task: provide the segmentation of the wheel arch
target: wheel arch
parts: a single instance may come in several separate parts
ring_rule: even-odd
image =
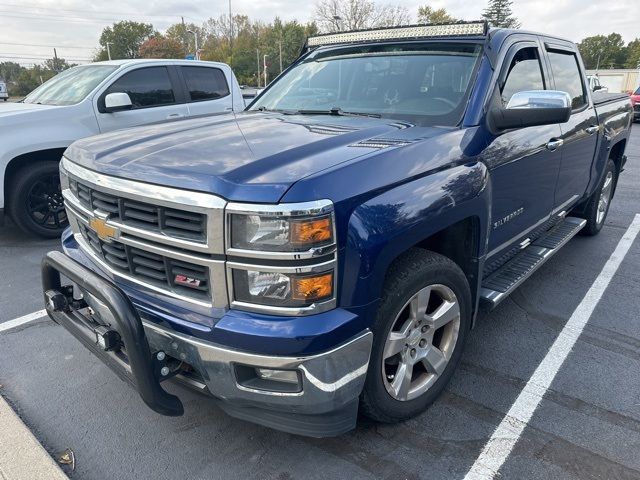
[[[56,161],[60,161],[64,152],[67,147],[56,147],[38,150],[21,154],[11,159],[6,166],[4,173],[3,192],[4,208],[7,210],[12,184],[17,174],[24,168],[26,168],[38,162]]]
[[[475,313],[490,221],[490,185],[488,173],[485,164],[477,163],[452,168],[404,185],[371,200],[356,209],[350,219],[348,240],[344,255],[344,266],[341,291],[341,303],[348,305],[371,305],[370,318],[381,296],[386,276],[392,265],[405,253],[413,248],[420,248],[444,255],[458,264],[469,282]],[[424,196],[415,194],[424,191]]]

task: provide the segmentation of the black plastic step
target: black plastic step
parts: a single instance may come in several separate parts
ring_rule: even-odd
[[[480,298],[484,307],[494,308],[520,285],[584,227],[586,220],[573,217],[567,217],[534,242],[526,247],[496,271],[483,280],[481,289]]]

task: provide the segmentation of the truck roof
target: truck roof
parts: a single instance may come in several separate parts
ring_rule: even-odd
[[[219,62],[197,60],[175,59],[122,59],[118,60],[113,60],[89,63],[79,67],[83,67],[91,65],[110,65],[114,66],[133,65],[147,65],[160,64],[164,65],[168,64],[179,65],[190,65],[221,66],[226,65],[226,64]]]

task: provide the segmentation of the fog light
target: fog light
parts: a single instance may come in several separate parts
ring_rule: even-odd
[[[256,368],[256,374],[260,379],[287,383],[298,384],[298,376],[296,371],[288,370],[277,370],[261,368]]]

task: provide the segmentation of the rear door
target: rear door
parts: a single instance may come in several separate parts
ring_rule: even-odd
[[[597,145],[599,128],[596,111],[589,95],[578,57],[573,49],[555,45],[546,44],[548,61],[554,84],[554,89],[567,92],[572,99],[572,107],[573,111],[569,122],[560,125],[562,133],[560,137],[563,141],[560,171],[555,196],[557,209],[566,209],[579,200],[586,192],[590,179],[591,169]]]
[[[168,66],[150,66],[128,71],[110,84],[99,96],[97,100],[97,117],[100,131],[104,133],[112,130],[168,121],[184,118],[188,115],[188,109],[185,102],[184,93],[181,89],[174,73]],[[104,98],[110,93],[122,93],[128,93],[133,105],[131,110],[109,113],[104,111]]]
[[[484,152],[485,160],[491,171],[493,197],[491,233],[489,239],[489,257],[497,258],[506,252],[513,252],[526,245],[528,238],[532,239],[536,231],[544,227],[551,214],[554,204],[554,193],[560,165],[560,152],[553,143],[562,134],[558,124],[516,129],[499,133]],[[549,81],[547,72],[543,62],[539,43],[532,41],[518,42],[510,48],[503,64],[492,104],[506,106],[513,94],[523,91],[548,89]]]
[[[178,67],[182,73],[187,97],[189,116],[195,116],[213,114],[218,114],[232,111],[232,98],[229,85],[226,77],[223,71],[219,68],[206,66],[195,65],[193,66],[182,66]]]

